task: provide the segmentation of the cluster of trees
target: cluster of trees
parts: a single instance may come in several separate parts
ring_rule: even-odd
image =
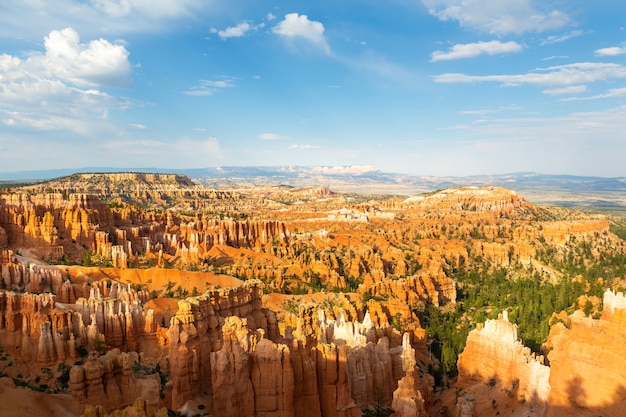
[[[536,352],[540,352],[541,346],[547,339],[549,331],[549,320],[553,312],[567,311],[572,313],[579,297],[584,294],[600,296],[610,283],[607,279],[585,279],[601,272],[623,270],[614,263],[621,260],[620,256],[615,256],[593,267],[574,277],[566,275],[556,283],[543,281],[539,273],[525,278],[511,277],[506,269],[489,269],[487,265],[467,271],[462,268],[453,275],[458,285],[456,304],[449,304],[444,309],[431,306],[419,314],[422,324],[426,329],[429,339],[429,349],[439,362],[439,366],[431,370],[438,384],[446,383],[444,376],[453,377],[457,375],[456,363],[459,355],[464,348],[468,333],[479,323],[496,318],[501,311],[507,310],[510,321],[519,325],[518,333],[524,344]],[[589,314],[592,306],[588,305],[587,309]]]

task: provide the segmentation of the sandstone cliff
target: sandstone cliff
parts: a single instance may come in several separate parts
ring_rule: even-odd
[[[162,388],[158,372],[146,375],[139,372],[139,359],[136,353],[123,353],[114,348],[101,357],[93,351],[84,364],[72,366],[69,382],[74,404],[75,410],[86,415],[93,411],[88,410],[88,405],[99,405],[105,410],[110,410],[123,408],[141,401],[141,406],[153,412],[159,409],[161,402],[160,395]]]
[[[624,396],[626,384],[626,357],[624,329],[626,325],[626,298],[622,293],[616,294],[609,290],[604,295],[604,309],[601,318],[586,317],[580,309],[570,316],[560,315],[554,321],[546,347],[548,351],[549,366],[542,363],[543,358],[530,353],[517,337],[517,326],[508,322],[505,314],[497,320],[488,320],[484,326],[470,332],[466,346],[458,361],[459,376],[456,387],[464,392],[472,392],[472,396],[459,403],[458,409],[462,416],[470,412],[487,416],[504,410],[513,414],[532,410],[534,415],[551,417],[566,416],[621,416],[626,406]]]
[[[550,384],[552,388],[548,397],[549,405],[547,416],[594,416],[598,415],[617,416],[622,415],[626,405],[626,332],[626,297],[621,293],[616,294],[608,290],[604,295],[602,318],[596,319],[587,317],[579,310],[569,317],[568,327],[559,322],[552,327],[547,345],[549,351],[548,358],[550,362]]]
[[[458,385],[463,387],[479,382],[487,382],[498,383],[510,392],[520,401],[529,404],[540,413],[544,412],[550,391],[550,368],[544,364],[544,358],[531,353],[530,349],[524,346],[517,333],[517,325],[509,323],[506,311],[498,319],[486,321],[484,325],[472,330],[468,336],[466,346],[458,360],[458,368],[459,372]]]

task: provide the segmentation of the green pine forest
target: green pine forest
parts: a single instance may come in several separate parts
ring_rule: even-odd
[[[601,254],[598,260],[590,265],[585,260],[593,259],[588,241],[572,241],[568,243],[567,256],[555,256],[554,248],[544,244],[537,252],[538,259],[561,273],[562,277],[556,282],[547,281],[536,271],[530,274],[521,268],[491,268],[488,263],[477,259],[468,267],[450,268],[446,273],[457,283],[457,301],[439,308],[431,305],[417,313],[429,339],[429,350],[440,362],[430,368],[437,385],[445,384],[446,379],[457,375],[456,363],[459,355],[464,349],[468,333],[479,323],[483,323],[488,319],[495,319],[502,310],[508,310],[509,321],[518,325],[518,333],[524,344],[536,353],[542,353],[542,345],[548,338],[550,317],[556,312],[567,311],[569,315],[578,307],[577,302],[581,295],[595,296],[600,299],[607,288],[624,291],[623,287],[614,287],[615,278],[626,278],[626,254],[617,252],[613,254]],[[589,316],[599,316],[602,306],[595,306],[588,301],[582,310]],[[626,226],[611,226],[611,231],[626,241]]]

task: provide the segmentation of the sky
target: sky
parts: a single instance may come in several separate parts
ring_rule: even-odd
[[[229,166],[368,166],[387,172],[440,176],[457,176],[522,172],[618,177],[626,175],[626,7],[623,0],[333,0],[300,1],[294,0],[1,0],[0,5],[0,172],[90,167],[178,169]]]

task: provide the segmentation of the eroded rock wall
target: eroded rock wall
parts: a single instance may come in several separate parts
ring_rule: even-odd
[[[485,321],[484,326],[480,326],[469,333],[466,345],[459,357],[457,366],[459,371],[458,382],[460,386],[467,386],[480,382],[487,382],[500,383],[507,389],[525,402],[532,403],[535,408],[541,411],[545,410],[550,392],[550,367],[544,365],[544,358],[533,354],[528,347],[524,346],[517,333],[517,325],[509,322],[506,310],[498,319]]]
[[[614,294],[611,290],[604,293],[602,318],[598,319],[587,317],[579,310],[569,317],[569,322],[567,327],[562,323],[555,324],[551,329],[547,345],[550,351],[548,355],[551,370],[550,377],[551,392],[548,399],[550,404],[547,415],[551,417],[571,416],[622,415],[626,407],[626,298],[623,293]]]

